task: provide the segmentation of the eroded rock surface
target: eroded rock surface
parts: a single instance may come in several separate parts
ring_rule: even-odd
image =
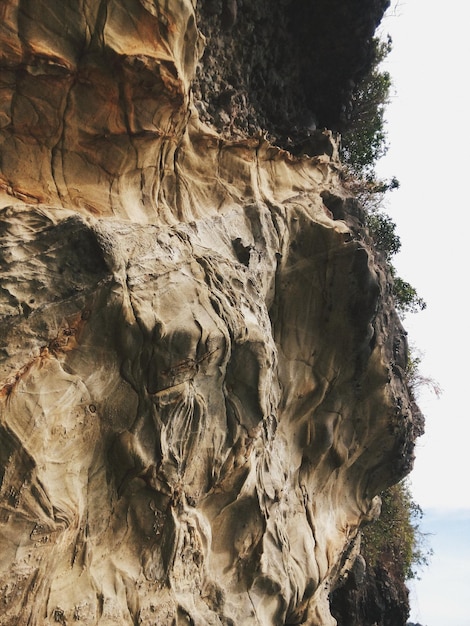
[[[292,150],[306,142],[312,129],[325,127],[341,133],[347,124],[348,106],[354,87],[368,71],[373,53],[372,39],[386,9],[390,4],[390,0],[319,0],[311,1],[285,0],[207,0],[198,3],[198,23],[206,39],[205,49],[197,70],[193,86],[196,104],[202,118],[228,136],[264,129],[279,143]]]
[[[201,123],[192,102],[191,85],[204,44],[190,0],[128,0],[71,2],[12,0],[1,4],[0,221],[1,236],[0,613],[1,626],[24,624],[138,624],[333,625],[327,597],[341,573],[354,559],[358,526],[379,513],[376,494],[410,470],[414,437],[420,432],[404,381],[406,337],[393,308],[388,279],[367,241],[358,208],[342,187],[335,140],[328,131],[316,132],[319,155],[295,157],[258,136],[229,141]]]

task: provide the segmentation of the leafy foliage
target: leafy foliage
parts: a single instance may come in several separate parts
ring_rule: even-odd
[[[392,49],[392,42],[389,36],[384,42],[374,38],[372,61],[369,71],[358,84],[352,94],[345,132],[342,137],[342,159],[348,173],[349,185],[366,211],[368,228],[378,250],[383,251],[393,282],[393,295],[398,313],[402,316],[425,309],[427,305],[411,284],[397,275],[391,259],[401,249],[401,241],[396,232],[396,224],[381,209],[385,193],[398,188],[400,183],[394,176],[390,181],[378,180],[375,171],[376,162],[387,152],[385,125],[385,111],[390,99],[392,83],[389,73],[380,69],[380,65]]]
[[[341,158],[345,166],[345,178],[350,189],[358,199],[366,214],[366,224],[376,247],[383,255],[393,283],[392,291],[397,311],[402,316],[425,308],[426,304],[412,285],[397,275],[391,259],[401,250],[401,241],[396,231],[396,223],[382,210],[384,194],[399,187],[399,182],[395,177],[388,181],[379,180],[375,171],[376,162],[387,153],[387,136],[385,128],[385,110],[390,101],[392,82],[389,72],[381,70],[381,63],[391,51],[392,42],[389,36],[386,41],[374,40],[373,58],[369,71],[356,86],[352,94],[342,134]],[[398,578],[407,579],[416,577],[420,569],[428,564],[432,551],[426,544],[426,538],[419,528],[422,511],[413,500],[407,483],[403,481],[382,493],[382,513],[378,520],[363,529],[362,553],[370,567],[382,565],[394,570]],[[406,376],[407,387],[413,400],[421,386],[431,386],[438,395],[440,389],[433,380],[422,376],[419,370],[420,357],[410,355]]]
[[[414,313],[425,309],[427,305],[425,301],[418,294],[415,288],[408,282],[397,276],[394,267],[390,266],[391,273],[393,280],[393,294],[396,308],[399,314],[403,316],[409,313]]]
[[[377,248],[385,254],[387,261],[390,261],[391,257],[400,251],[401,247],[401,241],[399,237],[396,233],[396,225],[388,215],[380,212],[375,212],[367,214],[367,224],[371,235]]]
[[[380,70],[380,65],[392,49],[392,41],[389,36],[385,42],[374,38],[373,44],[371,68],[358,83],[352,92],[342,135],[342,160],[351,167],[354,173],[368,180],[373,180],[375,176],[374,170],[375,164],[387,151],[387,135],[385,129],[385,111],[390,99],[390,93],[392,86],[392,81],[389,72]]]
[[[369,566],[374,567],[380,564],[385,564],[394,568],[397,575],[407,579],[418,577],[419,570],[428,564],[433,551],[427,544],[427,536],[420,531],[419,524],[423,514],[421,508],[413,501],[409,487],[405,480],[382,492],[382,511],[379,519],[365,527],[362,532],[362,552]]]
[[[378,250],[383,251],[393,282],[392,291],[397,311],[403,316],[408,313],[412,313],[426,309],[426,303],[418,294],[415,288],[408,282],[397,275],[395,268],[391,262],[392,257],[400,251],[401,247],[401,241],[396,232],[396,225],[390,217],[386,214],[377,210],[367,213],[367,224],[371,235]]]

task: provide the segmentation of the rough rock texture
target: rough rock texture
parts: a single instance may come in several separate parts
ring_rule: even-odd
[[[407,622],[409,615],[409,593],[402,576],[396,571],[393,562],[386,561],[375,567],[366,567],[360,555],[346,577],[330,595],[331,612],[337,620],[338,626],[400,626],[404,625],[411,626]]]
[[[200,122],[190,90],[204,46],[191,0],[62,0],[4,0],[0,6],[0,228],[1,232],[0,337],[0,624],[181,625],[333,625],[327,597],[356,557],[359,524],[379,513],[378,493],[411,468],[413,442],[421,427],[404,381],[406,336],[394,311],[387,277],[366,238],[359,209],[342,188],[336,144],[328,130],[315,133],[317,157],[295,156],[272,145],[261,135],[228,141]],[[225,3],[224,24],[233,20],[233,4]]]
[[[262,129],[283,146],[296,151],[304,149],[310,154],[309,137],[313,129],[325,127],[342,132],[349,100],[355,85],[369,69],[373,54],[371,40],[390,0],[276,0],[206,0],[198,4],[198,23],[206,39],[205,51],[198,66],[193,86],[197,107],[201,117],[226,135],[237,135]]]

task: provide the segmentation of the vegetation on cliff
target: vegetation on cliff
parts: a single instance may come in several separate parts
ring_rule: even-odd
[[[400,251],[401,247],[401,242],[400,238],[396,232],[396,226],[391,217],[381,210],[374,209],[367,212],[366,217],[368,228],[377,249],[384,253],[386,262],[393,284],[392,290],[397,311],[403,316],[409,313],[413,313],[426,308],[426,303],[419,295],[415,287],[397,275],[396,270],[392,262],[392,257]]]
[[[390,72],[381,70],[381,64],[392,49],[392,41],[389,35],[385,41],[374,39],[374,55],[370,70],[356,88],[351,99],[348,120],[343,138],[342,159],[359,182],[360,191],[359,196],[366,211],[366,223],[376,247],[383,255],[393,283],[392,290],[396,308],[401,316],[425,309],[427,305],[411,284],[398,276],[391,259],[401,250],[401,242],[395,222],[382,208],[384,195],[400,186],[395,176],[389,181],[378,180],[375,171],[376,163],[388,151],[385,114],[392,86]],[[402,481],[382,493],[382,509],[379,521],[364,528],[362,535],[362,552],[370,568],[385,567],[396,577],[403,580],[415,577],[420,569],[428,564],[428,557],[432,553],[419,526],[423,511],[414,501],[407,481]],[[428,385],[438,396],[440,388],[435,381],[422,375],[419,368],[420,358],[414,349],[409,352],[406,376],[411,398],[415,401],[420,388]]]
[[[359,586],[353,576],[331,595],[332,611],[340,625],[356,625],[355,616],[360,616],[360,625],[374,624],[395,626],[406,622],[409,609],[408,592],[404,581],[418,576],[420,570],[427,565],[432,552],[419,526],[423,511],[413,499],[408,483],[404,480],[382,492],[382,506],[380,518],[362,529],[361,554],[368,570]],[[345,112],[342,129],[341,157],[346,171],[346,179],[365,212],[365,222],[375,247],[382,256],[389,273],[396,308],[401,317],[425,309],[427,305],[413,286],[398,275],[392,259],[402,248],[395,221],[384,211],[384,196],[400,186],[395,176],[389,181],[380,180],[376,173],[376,163],[388,150],[385,115],[392,87],[392,79],[390,73],[381,69],[381,64],[392,49],[391,37],[384,41],[375,38],[371,67],[354,89]],[[440,391],[436,382],[420,373],[420,358],[415,349],[409,351],[406,377],[411,400],[415,403],[420,387],[427,386],[438,395]]]
[[[420,507],[414,502],[407,482],[403,481],[382,492],[382,511],[378,520],[365,526],[362,532],[359,566],[355,565],[346,579],[330,596],[332,612],[337,621],[338,626],[404,626],[409,616],[408,590],[405,583],[409,579],[418,576],[420,569],[426,565],[431,554],[426,537],[419,529],[419,524],[422,514]]]
[[[374,37],[372,47],[372,61],[370,69],[354,89],[346,108],[342,124],[342,145],[341,154],[343,162],[347,164],[356,175],[369,181],[375,181],[375,164],[387,151],[387,136],[385,128],[385,115],[386,107],[389,102],[392,80],[389,72],[381,69],[380,65],[392,49],[392,41],[390,36],[384,41]]]
[[[409,486],[405,480],[382,492],[382,508],[380,517],[377,521],[366,526],[362,532],[362,553],[368,565],[374,568],[380,565],[385,566],[398,577],[405,580],[417,577],[420,569],[427,565],[432,552],[427,545],[425,536],[420,529],[419,524],[422,517],[422,511],[420,507],[413,499]]]
[[[393,84],[390,73],[382,68],[382,64],[392,49],[392,39],[389,35],[385,40],[373,38],[371,49],[371,61],[368,70],[354,88],[345,109],[341,126],[341,157],[356,195],[366,212],[366,224],[373,239],[376,248],[383,253],[393,284],[393,294],[397,310],[402,316],[425,309],[426,304],[411,284],[398,276],[391,258],[401,250],[401,242],[396,230],[396,225],[383,209],[383,201],[385,194],[399,187],[399,182],[394,176],[388,181],[378,179],[376,172],[377,161],[386,154],[388,147],[385,115]]]

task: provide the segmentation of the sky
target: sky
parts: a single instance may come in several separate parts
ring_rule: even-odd
[[[415,466],[411,476],[413,498],[425,510],[421,526],[434,553],[429,566],[422,571],[420,580],[410,583],[411,621],[427,626],[470,626],[470,486],[470,413],[467,390],[470,385],[466,356],[470,354],[470,317],[468,312],[469,236],[468,230],[470,207],[467,185],[470,180],[470,125],[467,120],[469,105],[467,90],[470,47],[467,3],[460,0],[401,0],[392,4],[380,30],[392,36],[393,50],[386,63],[394,84],[394,93],[386,115],[390,150],[377,166],[382,178],[398,177],[401,188],[387,195],[386,210],[396,224],[403,248],[393,261],[399,275],[412,284],[428,305],[425,311],[407,317],[404,322],[410,342],[421,355],[421,373],[434,379],[442,389],[440,398],[424,388],[420,396],[420,405],[426,418],[426,434],[418,440]]]

